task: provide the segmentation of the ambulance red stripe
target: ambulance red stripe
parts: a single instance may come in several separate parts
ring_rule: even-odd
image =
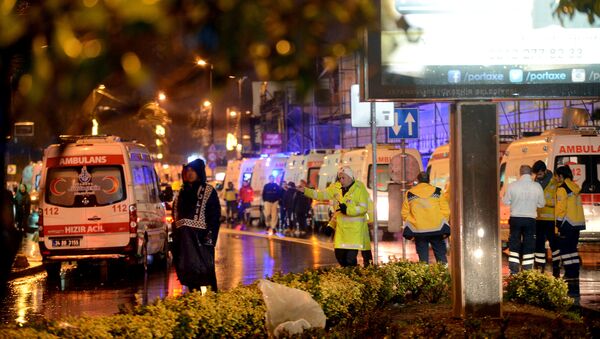
[[[47,158],[46,163],[46,167],[58,167],[77,166],[88,165],[119,164],[124,164],[124,157],[121,155],[83,155],[79,156],[70,156]]]
[[[59,235],[63,236],[68,235],[99,234],[114,233],[129,232],[129,222],[119,222],[117,223],[112,223],[92,224],[82,225],[78,224],[74,225],[44,225],[44,232],[45,236],[55,236]]]

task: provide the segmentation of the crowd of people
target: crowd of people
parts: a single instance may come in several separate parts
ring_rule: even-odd
[[[264,223],[268,233],[272,235],[276,232],[280,232],[286,234],[294,233],[303,235],[310,231],[309,227],[309,223],[312,201],[313,200],[299,193],[299,189],[307,186],[306,180],[301,180],[297,185],[291,181],[280,185],[276,183],[274,176],[269,176],[269,182],[264,185],[262,192]],[[246,179],[238,192],[235,188],[233,182],[228,182],[223,196],[226,207],[226,223],[229,225],[235,225],[239,223],[244,225],[249,223],[249,209],[254,199],[254,191]]]
[[[561,265],[564,270],[563,278],[568,283],[568,292],[578,305],[580,297],[579,277],[580,263],[580,257],[577,249],[579,241],[580,231],[585,229],[585,218],[580,193],[582,188],[574,182],[572,170],[567,166],[559,166],[554,174],[548,170],[545,163],[539,159],[532,167],[523,164],[520,168],[520,178],[509,185],[503,198],[503,202],[510,206],[509,233],[509,266],[510,274],[515,274],[522,270],[527,270],[536,268],[543,272],[546,266],[547,256],[545,244],[547,240],[552,253],[552,273],[554,277],[561,277]]]
[[[573,180],[573,174],[568,166],[559,166],[554,174],[547,169],[544,161],[537,161],[533,166],[525,165],[520,166],[520,179],[509,185],[503,197],[503,202],[510,207],[509,268],[511,274],[534,268],[544,271],[546,266],[546,240],[552,252],[552,274],[558,278],[563,267],[570,294],[578,303],[580,261],[577,249],[580,231],[586,228],[580,194],[581,189]],[[292,181],[279,186],[272,175],[262,191],[263,210],[265,226],[270,234],[276,231],[289,232],[307,232],[312,200],[325,200],[330,202],[334,211],[325,231],[327,235],[332,234],[336,259],[341,266],[358,266],[358,253],[362,254],[364,264],[369,265],[372,259],[370,227],[372,223],[373,204],[365,184],[356,179],[351,168],[343,166],[339,168],[336,181],[323,190],[313,189],[303,179],[297,185]],[[173,252],[179,279],[193,289],[206,284],[217,290],[214,268],[214,246],[217,240],[220,214],[219,202],[216,192],[206,181],[203,162],[199,160],[184,166],[184,185],[174,206],[176,230],[174,234],[175,247]],[[450,211],[448,194],[430,184],[428,173],[422,172],[417,176],[415,185],[405,193],[401,212],[404,222],[403,238],[414,241],[419,260],[428,263],[430,245],[437,262],[447,264],[447,239],[450,235]],[[232,182],[228,182],[224,195],[227,223],[249,222],[248,210],[254,198],[254,193],[248,181],[244,182],[238,193]],[[189,261],[189,252],[201,264],[193,266]]]

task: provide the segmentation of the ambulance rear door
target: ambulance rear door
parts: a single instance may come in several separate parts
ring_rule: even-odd
[[[580,136],[564,138],[569,142],[558,142],[555,149],[556,153],[554,164],[554,172],[559,167],[565,165],[569,166],[573,174],[573,181],[581,187],[581,196],[586,222],[586,230],[582,231],[580,237],[580,241],[600,241],[600,137],[594,136]]]
[[[80,250],[95,250],[104,248],[125,247],[129,242],[129,217],[126,186],[126,174],[123,168],[124,160],[122,154],[112,155],[64,156],[48,158],[46,162],[45,187],[42,208],[44,219],[44,244],[48,250],[60,250],[64,254],[79,254]]]

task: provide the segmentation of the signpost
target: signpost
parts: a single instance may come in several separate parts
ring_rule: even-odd
[[[419,135],[419,122],[418,108],[398,108],[394,110],[394,122],[393,126],[388,128],[388,137],[394,139],[394,138],[407,139],[418,139]]]
[[[407,156],[406,151],[406,139],[417,139],[419,136],[419,117],[417,108],[399,108],[394,110],[394,125],[388,128],[388,138],[401,138],[401,151],[402,149],[401,157],[402,161],[401,162],[402,174],[400,184],[401,184],[400,201],[401,205],[407,190],[407,182],[408,184],[406,165],[407,165],[406,160]],[[402,246],[403,259],[406,259],[406,243],[403,237]]]

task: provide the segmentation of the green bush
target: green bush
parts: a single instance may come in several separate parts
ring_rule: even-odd
[[[262,295],[256,284],[223,292],[202,294],[196,291],[177,297],[168,297],[145,306],[138,306],[113,316],[69,318],[59,322],[53,321],[18,329],[8,328],[0,329],[0,336],[51,338],[111,338],[115,337],[132,338],[218,338],[266,337],[265,318],[266,308]],[[396,261],[376,267],[332,268],[320,270],[308,270],[302,273],[276,274],[269,280],[308,292],[323,308],[329,327],[341,324],[347,324],[363,314],[392,302],[421,299],[431,302],[436,302],[448,294],[450,278],[444,265],[429,265],[404,261]],[[317,330],[309,333],[324,333]]]
[[[568,296],[568,287],[566,281],[541,273],[536,270],[526,270],[510,276],[506,280],[507,285],[506,294],[507,300],[528,304],[555,311],[563,312],[569,309],[573,303],[573,299]]]

